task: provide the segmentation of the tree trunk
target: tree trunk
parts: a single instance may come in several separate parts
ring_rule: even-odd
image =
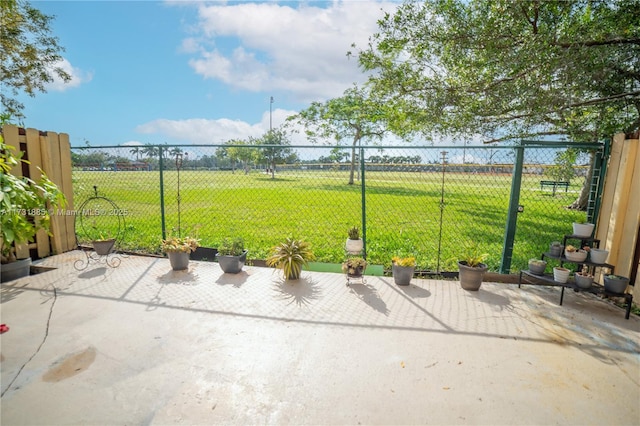
[[[588,202],[591,183],[593,176],[595,157],[595,153],[591,151],[590,156],[590,165],[578,198],[570,205],[567,207],[570,209],[584,211],[586,211]]]
[[[350,175],[348,184],[353,186],[354,182],[355,164],[355,142],[354,140],[354,144],[352,147],[351,159],[350,166]]]

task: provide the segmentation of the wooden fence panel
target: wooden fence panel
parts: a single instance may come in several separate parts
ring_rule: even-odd
[[[638,268],[634,265],[637,246],[638,231],[640,227],[640,141],[636,139],[625,139],[624,134],[617,134],[613,140],[602,199],[602,206],[598,220],[596,237],[601,240],[601,246],[609,251],[608,263],[615,265],[615,273],[619,275],[630,277],[633,270]],[[635,284],[637,289],[640,282],[640,278],[636,276]]]
[[[59,133],[60,163],[62,173],[61,178],[61,189],[65,196],[67,201],[66,212],[74,212],[73,184],[72,179],[72,171],[71,148],[68,134],[64,133]],[[75,215],[65,213],[64,218],[66,225],[66,241],[64,247],[64,251],[68,251],[76,248],[75,223]]]
[[[14,167],[11,172],[14,176],[26,176],[36,181],[41,177],[40,169],[54,182],[65,195],[67,199],[67,207],[62,211],[55,209],[51,211],[51,237],[44,231],[39,231],[36,235],[33,243],[16,246],[16,254],[18,258],[30,257],[30,249],[37,249],[37,257],[46,257],[52,253],[56,254],[71,250],[76,247],[74,226],[71,154],[68,134],[61,133],[45,132],[30,128],[26,130],[13,125],[5,125],[2,129],[3,137],[6,144],[15,147],[15,153],[24,152],[24,159],[30,161],[28,165]]]
[[[29,177],[37,182],[42,176],[40,165],[42,164],[42,158],[40,150],[40,131],[30,128],[26,130],[25,135],[21,137],[26,145],[26,155],[29,162]],[[49,234],[44,230],[39,230],[36,235],[35,240],[38,256],[40,258],[45,257],[50,255]],[[36,216],[35,220],[40,220]]]

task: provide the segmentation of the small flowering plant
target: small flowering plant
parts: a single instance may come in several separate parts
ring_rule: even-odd
[[[392,259],[392,263],[398,266],[407,267],[415,267],[416,265],[416,261],[415,257],[404,257],[394,256]]]
[[[161,247],[164,252],[183,252],[190,253],[196,250],[197,247],[199,247],[200,240],[192,237],[169,237],[169,238],[162,240]]]
[[[367,261],[363,258],[359,257],[354,257],[347,259],[342,265],[342,271],[351,275],[354,274],[358,274],[362,273],[365,269],[367,265]]]

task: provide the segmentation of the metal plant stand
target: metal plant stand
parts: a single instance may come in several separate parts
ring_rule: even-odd
[[[80,259],[73,263],[76,270],[84,270],[92,263],[103,263],[110,267],[115,268],[120,265],[123,254],[117,252],[116,248],[123,238],[125,229],[125,219],[126,211],[122,210],[111,200],[98,194],[97,186],[93,185],[94,196],[89,198],[80,205],[76,212],[74,225],[77,245],[80,247],[80,243],[94,240],[108,236],[109,240],[114,239],[111,245],[102,255],[94,250],[83,249],[86,259]]]
[[[361,284],[366,284],[365,276],[364,275],[364,271],[361,275],[349,274],[347,272],[347,281],[346,286],[351,286],[352,282],[354,284],[358,283]]]

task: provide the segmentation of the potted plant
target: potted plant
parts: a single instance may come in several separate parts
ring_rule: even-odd
[[[189,256],[199,245],[199,240],[192,237],[169,237],[169,238],[162,240],[161,246],[163,251],[167,254],[173,270],[184,270],[188,268],[189,260]]]
[[[50,232],[50,209],[62,208],[67,204],[64,195],[52,181],[42,172],[41,178],[37,181],[26,177],[17,177],[10,173],[12,169],[28,162],[20,157],[24,154],[13,155],[14,147],[5,144],[0,135],[0,195],[0,216],[1,268],[0,281],[4,282],[29,275],[31,263],[31,258],[18,259],[15,250],[15,246],[33,241],[36,234],[40,229]]]
[[[539,275],[543,275],[547,265],[547,262],[543,260],[533,258],[528,261],[528,266],[529,270],[532,274]]]
[[[91,244],[96,254],[101,256],[108,255],[111,251],[115,243],[115,238],[112,237],[108,231],[103,231],[99,230],[95,220],[94,221],[88,234],[91,239]]]
[[[240,237],[233,238],[229,237],[225,237],[217,249],[216,257],[221,268],[226,273],[236,274],[241,271],[246,261],[248,251],[244,247],[244,240]]]
[[[569,269],[562,267],[558,266],[553,268],[554,281],[558,282],[559,283],[565,283],[567,282],[569,277],[570,271]]]
[[[415,257],[404,257],[394,256],[392,259],[392,272],[394,279],[395,284],[400,286],[409,285],[414,273],[416,265]]]
[[[488,268],[484,262],[489,254],[480,252],[477,246],[473,245],[467,249],[467,252],[463,255],[463,259],[458,261],[460,285],[464,290],[475,291],[479,290],[483,280],[484,275]]]
[[[591,248],[590,253],[590,259],[592,263],[599,264],[603,264],[606,262],[609,252],[610,251],[602,249],[596,248]]]
[[[560,242],[556,241],[555,241],[550,244],[549,255],[555,257],[560,257],[562,254],[563,250],[563,246]]]
[[[282,242],[272,248],[271,254],[266,260],[267,265],[281,269],[286,280],[296,280],[300,278],[302,267],[307,266],[310,261],[314,260],[315,257],[311,248],[310,243],[300,239],[296,239],[292,237],[288,237]]]
[[[115,244],[115,238],[111,238],[106,235],[102,235],[97,238],[92,240],[92,245],[94,250],[97,254],[102,256],[107,255],[111,252],[112,249]]]
[[[350,277],[357,278],[363,275],[367,265],[367,261],[361,257],[351,257],[346,260],[342,265],[342,271]]]
[[[577,237],[586,238],[590,238],[594,229],[595,225],[591,223],[589,223],[585,220],[581,220],[573,223],[573,235]]]
[[[574,277],[576,286],[583,289],[587,289],[591,287],[593,283],[594,279],[593,275],[589,273],[588,267],[585,265],[580,272],[576,272]]]
[[[354,227],[349,228],[348,233],[348,237],[345,244],[345,249],[349,254],[356,255],[361,254],[364,245],[362,240],[360,236],[359,228],[354,226]]]
[[[625,293],[627,286],[629,282],[629,278],[624,277],[618,275],[610,274],[604,276],[604,285],[605,291],[612,293],[623,294]]]
[[[577,248],[571,245],[567,245],[564,254],[566,259],[572,262],[579,262],[577,263],[583,262],[586,260],[588,253],[586,250]]]

